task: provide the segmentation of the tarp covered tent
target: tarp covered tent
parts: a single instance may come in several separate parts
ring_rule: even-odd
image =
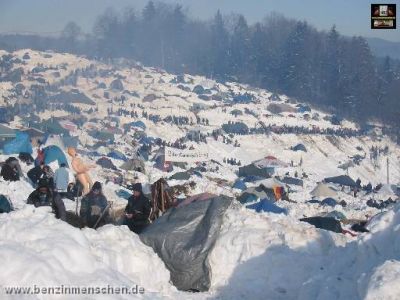
[[[96,162],[96,164],[100,165],[103,168],[114,170],[117,170],[117,168],[110,159],[105,157],[100,157]]]
[[[70,137],[66,136],[54,135],[51,134],[46,137],[44,143],[44,147],[53,145],[58,147],[63,150],[65,150],[69,147],[75,148],[75,150],[78,146],[79,141],[77,137]]]
[[[287,210],[276,205],[273,201],[266,199],[262,199],[262,200],[256,203],[249,205],[246,206],[246,208],[253,209],[257,212],[268,212],[280,214],[287,214]]]
[[[247,189],[242,193],[238,199],[242,204],[247,203],[250,201],[254,201],[254,197],[249,196],[250,194],[256,196],[256,199],[265,199],[265,198],[273,200],[276,198],[272,189],[265,189],[259,186],[260,187],[251,187]]]
[[[181,180],[188,180],[191,176],[192,175],[188,173],[190,172],[178,172],[174,174],[168,179]]]
[[[247,187],[244,181],[243,181],[239,179],[238,180],[237,179],[233,185],[233,188],[241,190],[246,190],[247,188]]]
[[[51,146],[48,146],[43,149],[44,153],[44,162],[47,166],[48,165],[56,160],[60,166],[62,164],[60,163],[65,163],[67,167],[68,166],[68,162],[66,157],[64,153],[59,147],[54,145],[49,145]]]
[[[273,172],[271,169],[259,167],[253,164],[252,164],[241,167],[239,167],[239,177],[254,176],[259,176],[265,178],[270,178]]]
[[[124,128],[124,130],[128,130],[132,127],[145,131],[143,130],[146,130],[146,126],[143,122],[139,120],[139,121],[132,122],[128,123],[123,126]]]
[[[338,168],[345,170],[350,169],[348,168],[354,167],[354,162],[350,160],[350,161],[344,163],[338,166]]]
[[[346,186],[355,187],[356,185],[355,181],[347,175],[340,175],[333,177],[325,178],[324,181],[328,183],[332,183],[341,185]]]
[[[3,148],[3,152],[5,155],[16,154],[23,152],[31,154],[33,153],[32,145],[31,144],[29,135],[25,133],[19,132],[17,132],[16,135],[15,139],[5,144]]]
[[[300,143],[296,145],[291,148],[291,150],[296,151],[300,151],[307,152],[307,150],[305,146],[302,144]]]
[[[271,113],[278,114],[284,112],[288,112],[293,113],[297,112],[297,109],[287,104],[283,103],[272,103],[267,106],[267,110],[271,112]]]
[[[224,196],[219,196],[206,201],[196,201],[190,204],[177,208],[171,208],[162,216],[149,226],[140,234],[140,238],[143,243],[153,248],[153,249],[163,261],[170,272],[172,282],[179,290],[188,291],[208,291],[211,284],[211,270],[208,260],[208,256],[217,240],[222,222],[223,216],[228,208],[232,204],[232,199]]]
[[[119,160],[127,161],[128,160],[126,156],[121,152],[117,150],[114,150],[110,152],[107,155],[108,157],[113,158]]]
[[[204,201],[209,200],[213,198],[217,197],[217,195],[210,193],[204,192],[206,193],[203,193],[191,196],[187,198],[180,203],[179,203],[178,207],[184,206],[197,201]]]
[[[287,167],[288,165],[284,162],[280,160],[273,156],[267,156],[264,158],[253,162],[254,165],[260,168],[271,168],[271,169],[279,167]]]
[[[337,201],[335,199],[328,197],[329,198],[324,198],[326,199],[322,200],[320,204],[323,205],[334,207],[337,205]]]
[[[133,158],[134,159],[130,159],[123,163],[120,168],[127,171],[135,171],[143,173],[145,173],[145,165],[143,161],[142,160]]]
[[[327,185],[323,183],[320,183],[311,191],[311,195],[317,198],[321,198],[332,197],[337,197],[337,192]]]
[[[160,148],[158,152],[155,155],[153,159],[153,161],[155,161],[154,167],[155,167],[160,170],[166,172],[171,172],[173,169],[173,165],[171,162],[165,161],[165,152],[164,148]]]
[[[300,219],[300,221],[306,222],[318,228],[338,233],[342,233],[343,231],[340,222],[334,218],[330,217],[324,217],[318,216],[316,217],[312,217]]]
[[[291,185],[303,186],[303,180],[299,179],[300,178],[289,177],[285,177],[280,181],[286,184]]]
[[[310,112],[311,112],[311,108],[309,106],[301,104],[298,104],[297,107],[299,113]]]
[[[10,200],[4,195],[0,194],[0,213],[8,213],[12,211],[13,210],[13,206]]]

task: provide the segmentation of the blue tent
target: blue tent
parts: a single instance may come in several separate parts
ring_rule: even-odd
[[[134,121],[136,122],[132,122],[125,125],[127,126],[123,126],[128,128],[131,127],[137,127],[143,129],[141,130],[145,130],[146,129],[146,125],[141,121]]]
[[[236,180],[235,184],[234,182],[233,188],[242,190],[246,190],[247,188],[246,184],[242,180],[238,179],[239,180]]]
[[[5,155],[16,154],[23,152],[31,154],[33,153],[32,146],[31,144],[29,135],[25,133],[19,132],[16,133],[16,138],[13,140],[9,142],[4,145],[3,152]]]
[[[128,200],[129,198],[132,194],[125,190],[121,189],[119,189],[119,190],[115,192],[118,197]]]
[[[298,144],[290,149],[294,150],[292,151],[300,151],[307,152],[307,151],[306,147],[302,144],[300,144],[302,143]]]
[[[311,112],[311,108],[309,106],[300,104],[296,107],[298,107],[298,112],[302,113],[307,112]]]
[[[258,176],[250,175],[243,178],[244,183],[245,182],[252,182],[265,179],[266,178]]]
[[[107,156],[112,158],[120,160],[127,161],[127,157],[122,153],[120,151],[114,150],[115,151],[111,151]]]
[[[335,199],[331,198],[325,198],[325,199],[321,201],[321,205],[325,205],[329,206],[334,207],[337,205],[337,201]]]
[[[51,146],[48,146],[43,149],[44,153],[44,163],[47,165],[54,161],[57,161],[60,166],[63,163],[65,163],[67,167],[68,166],[68,162],[66,157],[64,153],[59,147],[54,145],[49,145]]]
[[[7,198],[6,196],[2,195],[0,195],[0,213],[8,213],[12,211],[13,209],[13,207],[11,203]]]
[[[247,208],[256,210],[256,212],[268,212],[280,214],[287,214],[287,210],[278,206],[271,201],[267,199],[262,199],[262,200],[254,204],[252,204],[245,207]]]

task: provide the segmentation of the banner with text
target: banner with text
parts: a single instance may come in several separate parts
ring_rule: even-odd
[[[210,160],[209,155],[209,153],[207,149],[192,149],[194,150],[186,149],[174,149],[176,148],[165,147],[165,161],[178,162],[195,162],[206,161]]]

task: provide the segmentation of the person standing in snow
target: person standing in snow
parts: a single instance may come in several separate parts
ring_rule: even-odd
[[[59,195],[53,193],[52,189],[48,185],[48,181],[41,179],[39,182],[38,188],[30,194],[27,200],[27,204],[32,204],[36,207],[45,206],[51,206],[56,214],[56,217],[66,222],[66,211],[64,203]]]
[[[86,226],[91,228],[98,227],[105,225],[108,221],[108,203],[106,198],[102,192],[102,188],[101,183],[96,181],[93,186],[89,193],[84,196],[81,203],[80,215],[83,221]]]
[[[60,167],[56,170],[54,177],[55,190],[59,193],[61,197],[65,197],[67,193],[68,189],[69,179],[69,174],[65,163],[61,163]]]
[[[125,209],[125,216],[124,225],[128,226],[130,230],[138,234],[142,232],[143,230],[149,223],[148,219],[150,215],[151,210],[151,206],[149,200],[144,196],[141,183],[135,183],[132,187],[133,195],[128,199],[128,203]]]

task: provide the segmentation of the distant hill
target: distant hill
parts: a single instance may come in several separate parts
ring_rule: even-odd
[[[400,42],[393,42],[378,38],[366,38],[370,46],[371,50],[373,54],[379,57],[382,57],[389,56],[393,58],[400,59]]]

